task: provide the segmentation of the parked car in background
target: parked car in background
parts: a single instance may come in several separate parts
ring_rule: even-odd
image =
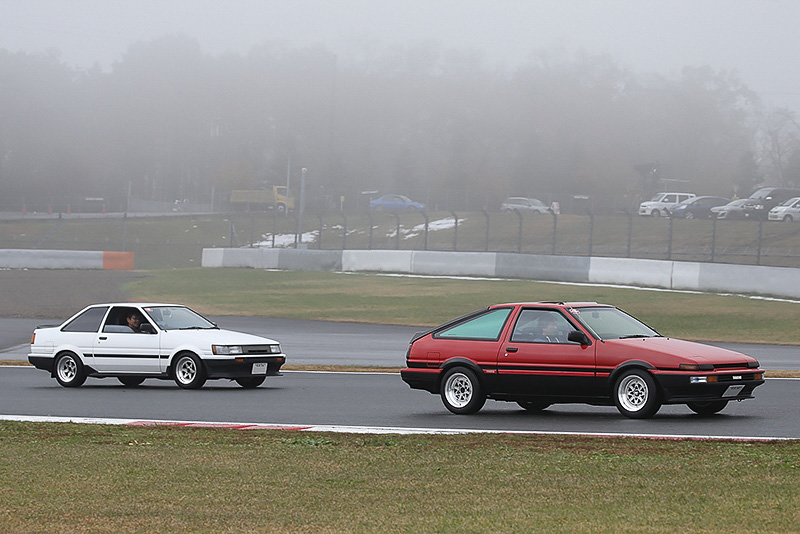
[[[257,387],[269,376],[277,375],[286,358],[277,341],[249,334],[220,329],[213,323],[186,307],[172,304],[114,303],[89,306],[60,325],[37,327],[33,333],[28,361],[35,367],[46,371],[64,387],[79,387],[89,377],[115,377],[125,386],[136,386],[150,378],[174,380],[180,388],[198,389],[209,379],[229,379],[248,389]]]
[[[541,201],[535,198],[517,197],[509,197],[502,202],[500,208],[501,212],[510,212],[516,209],[520,212],[534,214],[544,214],[549,213],[549,208]]]
[[[649,418],[664,404],[685,404],[697,414],[710,415],[719,412],[730,402],[752,398],[754,389],[765,381],[757,360],[747,355],[713,346],[663,337],[654,330],[616,307],[596,303],[533,302],[494,305],[415,335],[410,342],[406,357],[407,367],[401,371],[401,378],[412,388],[439,394],[446,408],[455,414],[470,414],[480,410],[487,398],[516,403],[527,411],[538,412],[556,403],[583,403],[616,407],[622,415],[632,418]]]
[[[697,219],[709,219],[714,216],[711,211],[712,208],[724,205],[729,203],[731,200],[723,197],[709,196],[697,196],[684,201],[671,208],[670,213],[674,218]]]
[[[369,210],[386,211],[425,211],[426,207],[425,204],[413,201],[407,197],[402,195],[388,194],[375,199],[371,199],[369,205]]]
[[[769,211],[768,219],[774,221],[786,221],[784,222],[800,221],[800,197],[794,197],[773,208]]]
[[[800,197],[800,189],[768,187],[757,190],[749,198],[759,201],[754,209],[755,211],[754,216],[763,219],[767,219],[769,213],[772,208],[794,197]]]
[[[711,208],[711,212],[719,219],[757,219],[757,206],[761,205],[760,201],[748,198],[735,200],[725,205]]]
[[[638,211],[639,215],[656,217],[669,215],[669,210],[681,202],[695,197],[697,195],[689,193],[663,192],[665,193],[659,193],[653,197],[650,201],[642,202],[639,207]]]

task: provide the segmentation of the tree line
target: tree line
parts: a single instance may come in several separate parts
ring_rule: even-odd
[[[607,57],[578,54],[570,57],[546,51],[531,54],[525,63],[512,69],[490,65],[477,52],[445,49],[431,42],[369,50],[345,58],[321,46],[291,49],[268,43],[254,47],[246,54],[205,55],[194,38],[166,36],[134,44],[109,70],[70,68],[55,53],[35,54],[0,51],[0,209],[64,202],[77,197],[103,198],[110,208],[125,209],[131,198],[158,201],[187,200],[221,206],[232,189],[257,189],[288,182],[297,194],[301,167],[307,169],[308,202],[318,207],[357,206],[367,194],[402,193],[441,209],[495,208],[505,196],[533,196],[546,201],[588,198],[601,208],[613,208],[666,189],[727,196],[748,194],[760,184],[800,185],[800,125],[789,109],[767,110],[735,74],[706,67],[686,67],[675,77],[624,70]]]

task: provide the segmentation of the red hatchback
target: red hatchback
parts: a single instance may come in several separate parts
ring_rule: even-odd
[[[412,339],[406,356],[407,367],[401,371],[402,379],[412,388],[439,394],[448,410],[458,414],[476,413],[488,398],[515,402],[528,411],[540,411],[555,403],[587,403],[593,405],[615,405],[622,414],[631,418],[647,418],[655,414],[663,404],[685,404],[697,414],[711,415],[723,409],[729,401],[753,398],[753,389],[764,383],[763,374],[756,359],[740,353],[716,347],[664,337],[635,318],[612,306],[594,303],[537,302],[494,305],[441,325]]]

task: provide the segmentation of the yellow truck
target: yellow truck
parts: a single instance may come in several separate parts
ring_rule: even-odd
[[[276,209],[282,212],[288,209],[292,210],[295,206],[295,201],[293,196],[287,196],[287,190],[286,186],[274,186],[270,189],[246,190],[231,190],[230,201],[231,207],[236,208],[249,210],[254,209]]]

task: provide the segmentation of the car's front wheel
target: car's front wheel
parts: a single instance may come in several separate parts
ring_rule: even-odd
[[[87,376],[80,358],[75,354],[67,352],[60,355],[57,359],[55,365],[55,377],[59,384],[64,387],[80,387],[85,381]]]
[[[196,355],[187,353],[176,356],[176,361],[174,367],[174,378],[178,386],[185,389],[197,389],[203,386],[206,380],[205,370],[200,360]]]
[[[265,377],[254,377],[236,378],[235,380],[237,384],[246,389],[252,389],[257,387],[261,385],[265,381]]]
[[[661,214],[659,210],[656,209],[651,212],[651,216],[657,218],[661,216]]]
[[[728,400],[722,400],[718,401],[698,402],[686,404],[690,409],[701,416],[709,416],[717,413],[724,409],[728,405]]]
[[[793,219],[791,215],[785,215],[783,219],[784,222],[793,222]]]
[[[453,413],[458,414],[471,414],[480,410],[486,401],[486,397],[482,390],[480,382],[474,372],[466,368],[460,367],[456,367],[447,371],[444,375],[442,380],[441,395],[442,400],[446,408]]]
[[[649,373],[640,369],[635,369],[623,373],[616,382],[614,388],[614,402],[620,413],[627,417],[637,419],[648,418],[652,416],[660,409],[661,405],[655,381]]]

